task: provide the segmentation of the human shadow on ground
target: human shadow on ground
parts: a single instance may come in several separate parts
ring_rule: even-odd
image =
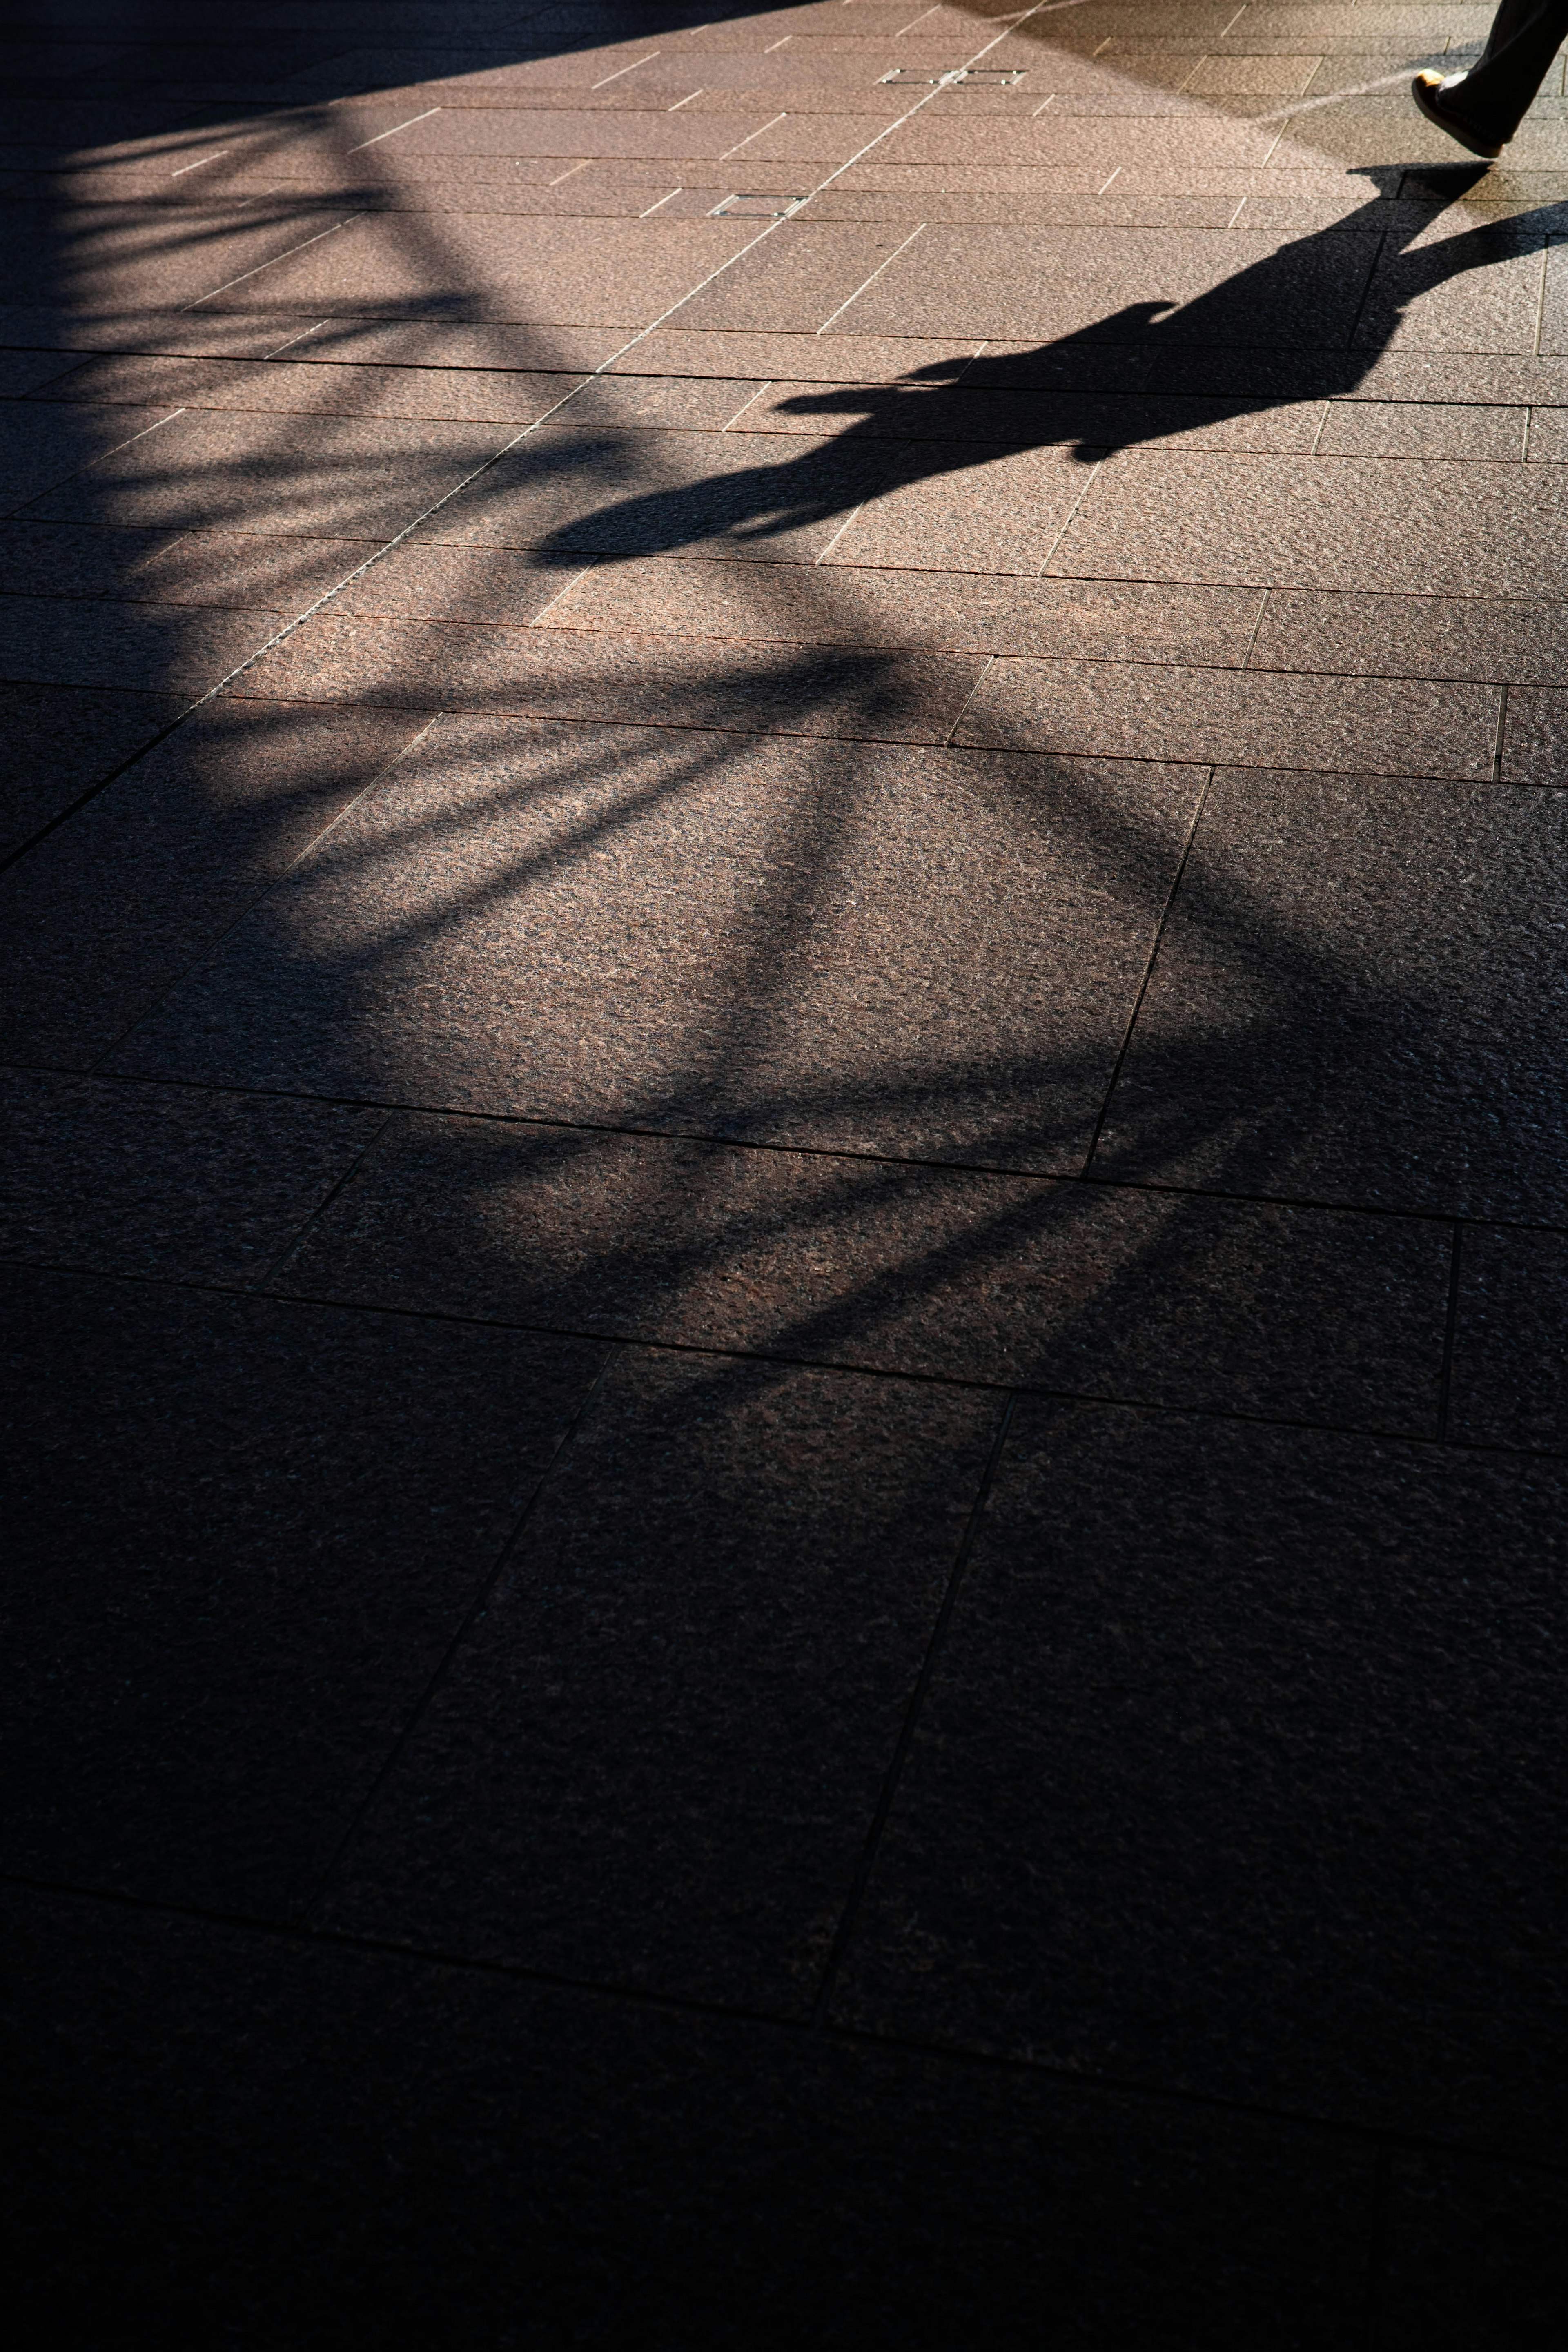
[[[721,536],[728,541],[766,542],[847,513],[870,496],[1053,445],[1086,464],[1138,446],[1194,435],[1294,403],[1352,396],[1389,347],[1412,304],[1469,271],[1542,247],[1563,219],[1559,205],[1472,226],[1434,244],[1416,241],[1477,183],[1480,172],[1461,168],[1427,176],[1432,200],[1390,203],[1402,173],[1374,172],[1375,193],[1358,212],[1286,245],[1184,302],[1139,299],[1035,348],[935,362],[887,383],[834,384],[778,400],[773,415],[820,422],[825,433],[799,453],[624,499],[562,524],[542,541],[543,558],[668,552]],[[558,446],[538,454],[552,469],[570,470],[572,453]]]

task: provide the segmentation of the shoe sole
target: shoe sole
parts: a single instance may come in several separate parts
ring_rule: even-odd
[[[1488,162],[1498,160],[1502,152],[1502,144],[1484,140],[1460,124],[1458,121],[1439,107],[1421,78],[1417,77],[1412,83],[1411,95],[1417,108],[1429,121],[1469,152]]]

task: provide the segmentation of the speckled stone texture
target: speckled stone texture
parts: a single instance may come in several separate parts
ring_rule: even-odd
[[[9,1798],[0,1853],[22,2160],[5,2191],[63,2342],[102,2328],[252,2350],[401,2343],[716,2352],[751,2342],[984,2352],[1557,2351],[1565,2268],[1562,1483],[1567,1463],[1568,96],[1560,56],[1503,159],[1487,169],[1415,111],[1408,79],[1479,54],[1491,0],[315,0],[307,7],[33,0],[0,29],[0,1070]]]

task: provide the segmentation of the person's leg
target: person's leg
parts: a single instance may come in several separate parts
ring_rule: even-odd
[[[1486,141],[1500,146],[1510,140],[1545,78],[1568,31],[1568,0],[1501,0],[1482,57],[1468,71],[1442,80],[1436,107]]]

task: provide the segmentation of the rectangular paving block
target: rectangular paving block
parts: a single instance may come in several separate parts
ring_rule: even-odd
[[[544,1489],[487,1606],[356,1840],[323,1911],[340,1931],[415,1937],[510,1962],[798,2016],[808,2013],[984,1469],[1000,1411],[996,1398],[925,1384],[637,1352],[618,1356]]]
[[[1568,506],[1554,473],[1520,464],[1471,466],[1432,460],[1420,468],[1369,458],[1183,454],[1142,449],[1117,454],[1102,469],[1050,561],[1052,571],[1083,576],[1157,578],[1414,594],[1524,595],[1552,593],[1568,576]],[[1415,512],[1442,514],[1441,530],[1413,529]]]
[[[273,898],[131,1042],[126,1067],[359,1097],[1050,1170],[1076,1170],[1088,1148],[1190,825],[1203,777],[1192,768],[997,758],[980,753],[478,718],[446,719]]]
[[[922,1375],[1231,1410],[1274,1412],[1435,1434],[1451,1250],[1447,1227],[811,1155],[426,1118],[395,1128],[277,1279],[290,1292]]]
[[[264,416],[186,411],[156,433],[85,466],[27,507],[27,516],[62,522],[310,536],[386,537],[405,526],[483,465],[511,437],[506,425],[394,419]],[[125,411],[98,411],[95,415],[124,417]]]
[[[1555,1844],[1560,1470],[1329,1433],[1031,1402],[1020,1406],[894,1806],[834,2009],[843,2024],[1249,2102],[1310,2101],[1318,2115],[1546,2154],[1568,2046],[1542,2019],[1556,1940],[1556,1895],[1542,1858]]]
[[[11,1524],[17,1558],[37,1563],[13,1636],[13,1713],[27,1728],[28,1771],[14,1778],[5,1844],[11,1869],[148,1897],[235,1908],[295,1909],[309,1897],[486,1579],[595,1375],[602,1352],[595,1345],[12,1268],[8,1419],[24,1442]]]
[[[1568,1367],[1564,1345],[1568,1237],[1558,1233],[1482,1226],[1466,1229],[1462,1237],[1448,1424],[1453,1436],[1466,1443],[1548,1452],[1568,1452]]]
[[[931,649],[1240,665],[1246,659],[1264,598],[1255,590],[1171,588],[903,569],[881,570],[843,562],[816,566],[652,560],[587,566],[538,617],[541,627],[619,630],[633,626],[740,639],[928,646]],[[381,593],[374,583],[399,560],[395,555],[375,568],[352,594],[361,604]],[[444,551],[470,562],[478,551]],[[498,581],[491,594],[505,600],[508,584]]]
[[[0,683],[0,716],[4,722],[0,757],[0,854],[12,855],[48,822],[64,813],[177,718],[187,698],[162,691],[114,692],[71,687]]]
[[[1557,867],[1564,798],[1507,787],[1340,776],[1226,773],[1211,791],[1109,1109],[1094,1164],[1105,1175],[1471,1216],[1554,1219],[1561,1199],[1557,1056],[1563,962]]]
[[[315,2323],[493,2336],[522,2305],[554,2333],[614,2335],[632,2307],[649,2329],[714,2343],[745,2333],[760,2307],[795,2335],[838,2352],[878,2336],[973,2341],[976,2307],[994,2342],[1026,2343],[1045,2320],[1064,2347],[1205,2327],[1219,2306],[1249,2336],[1326,2352],[1359,2324],[1377,2203],[1376,2152],[1348,2133],[790,2028],[355,1946],[11,1888],[3,1898],[19,2048],[11,2107],[31,2159],[16,2194],[34,2266],[68,2324],[96,2310],[111,2278],[135,2302],[187,2312],[199,2330],[237,2294],[279,2338]],[[192,2048],[226,2053],[216,2072],[191,2064]],[[81,2210],[100,2216],[89,2250],[77,2241]],[[225,2256],[216,2280],[201,2259],[217,2239]],[[279,2080],[310,2084],[309,2096],[279,2098]]]
[[[705,546],[727,556],[816,562],[869,492],[895,478],[900,454],[887,446],[835,435],[782,444],[717,432],[574,432],[551,425],[542,428],[484,471],[422,527],[421,537],[434,541],[539,548],[575,569],[595,553],[643,555]]]
[[[346,1176],[385,1122],[382,1112],[198,1090],[151,1087],[47,1072],[12,1071],[0,1081],[5,1106],[6,1200],[0,1236],[0,1255],[44,1265],[237,1282],[258,1279]]]
[[[1268,593],[1249,660],[1257,669],[1414,678],[1543,683],[1562,677],[1568,656],[1568,605],[1557,599],[1391,596],[1275,590]]]
[[[5,1054],[9,1059],[80,1068],[92,1062],[276,879],[419,729],[406,713],[271,707],[255,701],[211,706],[137,761],[1,880]],[[30,721],[38,728],[79,725],[102,730],[95,753],[106,771],[179,715],[166,697],[91,697],[37,688]],[[87,786],[96,781],[90,764],[78,773]]]
[[[974,656],[914,656],[894,649],[770,646],[754,647],[742,659],[731,642],[655,635],[511,629],[460,623],[340,618],[330,610],[310,620],[236,677],[229,692],[289,700],[336,701],[637,724],[939,744],[948,739],[981,674],[983,662]]]
[[[1498,689],[1487,686],[1418,684],[1352,677],[1328,678],[1105,663],[1000,659],[984,674],[954,733],[960,742],[1111,757],[1247,763],[1311,770],[1366,761],[1382,772],[1480,778],[1490,775],[1498,725]]]

